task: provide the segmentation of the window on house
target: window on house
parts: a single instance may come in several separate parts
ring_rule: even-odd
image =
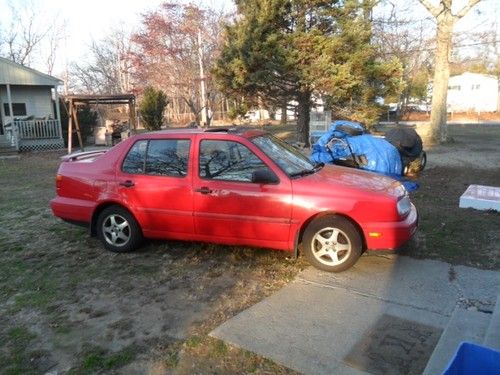
[[[476,90],[480,89],[480,84],[476,84],[472,85],[472,90]]]
[[[14,116],[27,116],[26,105],[25,103],[12,103],[13,115]],[[5,116],[11,116],[10,114],[9,105],[8,103],[4,103],[4,110]]]
[[[461,86],[459,85],[455,85],[453,86],[449,86],[448,89],[451,90],[455,90],[459,91],[461,90]]]

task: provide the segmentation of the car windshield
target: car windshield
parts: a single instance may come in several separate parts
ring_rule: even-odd
[[[323,165],[315,165],[304,155],[299,151],[290,145],[269,134],[256,137],[251,140],[257,146],[270,158],[275,161],[282,170],[290,177],[295,177],[308,175],[316,172]]]

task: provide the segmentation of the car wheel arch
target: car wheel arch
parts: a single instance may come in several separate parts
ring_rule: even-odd
[[[366,239],[363,231],[361,227],[358,222],[357,222],[349,216],[345,214],[337,212],[331,211],[324,211],[326,212],[321,212],[314,215],[305,220],[301,225],[300,229],[296,234],[297,241],[296,242],[297,245],[295,249],[295,255],[297,256],[299,251],[297,246],[302,243],[304,234],[306,229],[310,223],[319,218],[327,216],[336,216],[341,217],[347,220],[354,225],[358,232],[362,241],[363,251],[367,249]]]
[[[101,202],[94,210],[91,221],[90,226],[90,233],[92,237],[98,236],[97,235],[97,224],[100,213],[105,209],[112,206],[116,206],[120,207],[124,209],[135,219],[138,224],[139,222],[133,212],[121,203],[113,201],[107,201],[105,202]],[[142,231],[140,224],[139,225],[139,229]]]

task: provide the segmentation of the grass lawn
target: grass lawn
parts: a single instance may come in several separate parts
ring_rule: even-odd
[[[213,328],[285,285],[307,264],[302,257],[295,261],[284,252],[181,242],[147,242],[139,252],[127,254],[105,252],[97,240],[88,236],[86,230],[55,219],[50,212],[49,201],[54,196],[54,178],[59,162],[60,152],[22,154],[20,160],[0,160],[0,374],[38,374],[54,369],[72,374],[113,373],[125,368],[142,372],[163,373],[172,369],[177,373],[293,373],[286,368],[253,354],[227,345],[207,336]],[[429,150],[429,167],[420,178],[421,188],[412,197],[420,213],[420,229],[415,238],[399,252],[414,257],[440,259],[452,263],[499,270],[500,213],[458,209],[458,198],[470,183],[500,186],[500,163],[483,162],[500,149],[500,129],[451,127],[455,143]],[[293,129],[274,127],[270,129],[283,137],[290,137]],[[470,164],[456,163],[455,155],[466,158],[472,153],[476,158]]]

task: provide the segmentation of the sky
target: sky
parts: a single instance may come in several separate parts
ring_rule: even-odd
[[[5,27],[10,25],[10,5],[18,8],[24,5],[35,8],[48,19],[56,18],[58,23],[65,23],[66,37],[60,43],[56,64],[53,74],[61,76],[66,62],[77,61],[85,58],[87,48],[94,40],[98,40],[109,34],[110,30],[117,27],[133,30],[140,26],[140,14],[156,9],[164,0],[89,0],[83,1],[61,0],[0,0],[0,24]],[[234,6],[231,0],[201,0],[187,1],[179,0],[183,3],[193,3],[212,7],[216,9],[231,10]],[[44,63],[40,61],[33,61],[32,67],[44,71]]]
[[[58,47],[56,65],[52,74],[61,76],[67,61],[69,63],[85,59],[87,48],[94,40],[99,40],[108,35],[112,28],[120,27],[126,31],[137,29],[140,23],[140,14],[157,8],[164,0],[88,0],[84,1],[58,0],[0,0],[0,25],[4,28],[10,24],[10,18],[9,3],[17,8],[26,5],[37,10],[42,15],[41,19],[52,20],[56,17],[57,22],[66,24],[66,36]],[[482,0],[474,9],[456,25],[456,32],[460,33],[464,31],[491,27],[492,22],[495,18],[500,18],[500,0]],[[230,0],[176,0],[185,3],[191,2],[219,9],[230,10],[234,9],[234,3]],[[412,9],[411,17],[419,19],[431,16],[417,0],[390,0],[400,8],[409,3],[417,4]],[[44,62],[34,60],[31,66],[42,71],[46,70]],[[468,0],[454,0],[455,9],[463,6]],[[429,0],[435,4],[439,0]]]

